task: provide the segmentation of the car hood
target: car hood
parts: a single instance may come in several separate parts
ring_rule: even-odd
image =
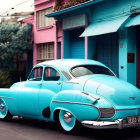
[[[94,93],[92,92],[93,90],[95,95],[95,89],[96,87],[96,94],[99,94],[97,95],[102,96],[112,103],[114,106],[118,107],[123,106],[121,107],[128,106],[133,106],[133,107],[137,105],[140,106],[140,90],[136,88],[136,87],[129,83],[121,80],[116,77],[110,76],[104,76],[98,75],[100,76],[94,76],[91,78],[86,82],[84,90],[87,92]],[[94,89],[92,90],[91,91],[91,86]],[[89,90],[90,88],[90,92]],[[95,83],[95,86],[94,85]]]

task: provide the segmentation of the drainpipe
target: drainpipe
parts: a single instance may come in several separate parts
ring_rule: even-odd
[[[37,63],[37,45],[38,44],[34,43],[33,48],[33,65],[34,67]]]
[[[88,59],[88,37],[85,37],[85,59]],[[88,26],[88,14],[86,14],[86,20],[85,18],[86,21],[85,30]]]
[[[61,27],[60,27],[62,31],[62,35],[61,42],[61,59],[63,59],[63,48],[64,50],[63,43],[63,33],[62,22],[61,23]]]
[[[57,59],[57,21],[55,21],[54,26],[55,34],[54,47],[54,59]]]

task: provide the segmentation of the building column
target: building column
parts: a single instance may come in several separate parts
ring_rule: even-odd
[[[125,28],[119,32],[119,78],[130,83],[134,85],[136,85],[136,35],[135,28]]]
[[[85,59],[88,59],[88,37],[85,37]]]
[[[63,39],[64,41],[63,36],[63,30],[62,28],[62,32],[61,45],[61,59],[65,58],[64,57],[63,52],[64,54],[64,48]],[[61,26],[62,26],[62,25],[61,24]]]
[[[85,59],[88,59],[88,37],[85,37]],[[85,31],[88,26],[88,14],[86,14],[86,16],[85,21],[86,19],[85,24],[86,24],[85,27]]]
[[[54,59],[57,59],[57,21],[55,21],[54,26],[55,34],[54,47]]]
[[[125,28],[119,31],[119,78],[125,81],[127,81],[127,44],[128,46],[127,41],[128,43],[127,38],[128,40],[127,33],[127,28]]]
[[[33,48],[33,65],[34,67],[37,63],[37,44],[34,43]]]

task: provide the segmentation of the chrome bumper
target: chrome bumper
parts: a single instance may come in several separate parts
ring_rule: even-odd
[[[82,125],[89,128],[98,129],[110,129],[115,128],[120,129],[130,127],[140,127],[140,124],[128,124],[126,120],[120,119],[117,120],[112,122],[106,121],[84,121],[83,120]]]

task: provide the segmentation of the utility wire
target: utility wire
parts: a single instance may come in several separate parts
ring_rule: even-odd
[[[30,2],[28,1],[33,1],[31,0],[27,0],[25,1],[24,1],[10,8],[9,8],[2,13],[1,12],[0,16],[7,13],[9,11],[16,8],[17,7],[24,4],[25,3]],[[34,4],[30,5],[30,6],[34,6],[32,5]]]

